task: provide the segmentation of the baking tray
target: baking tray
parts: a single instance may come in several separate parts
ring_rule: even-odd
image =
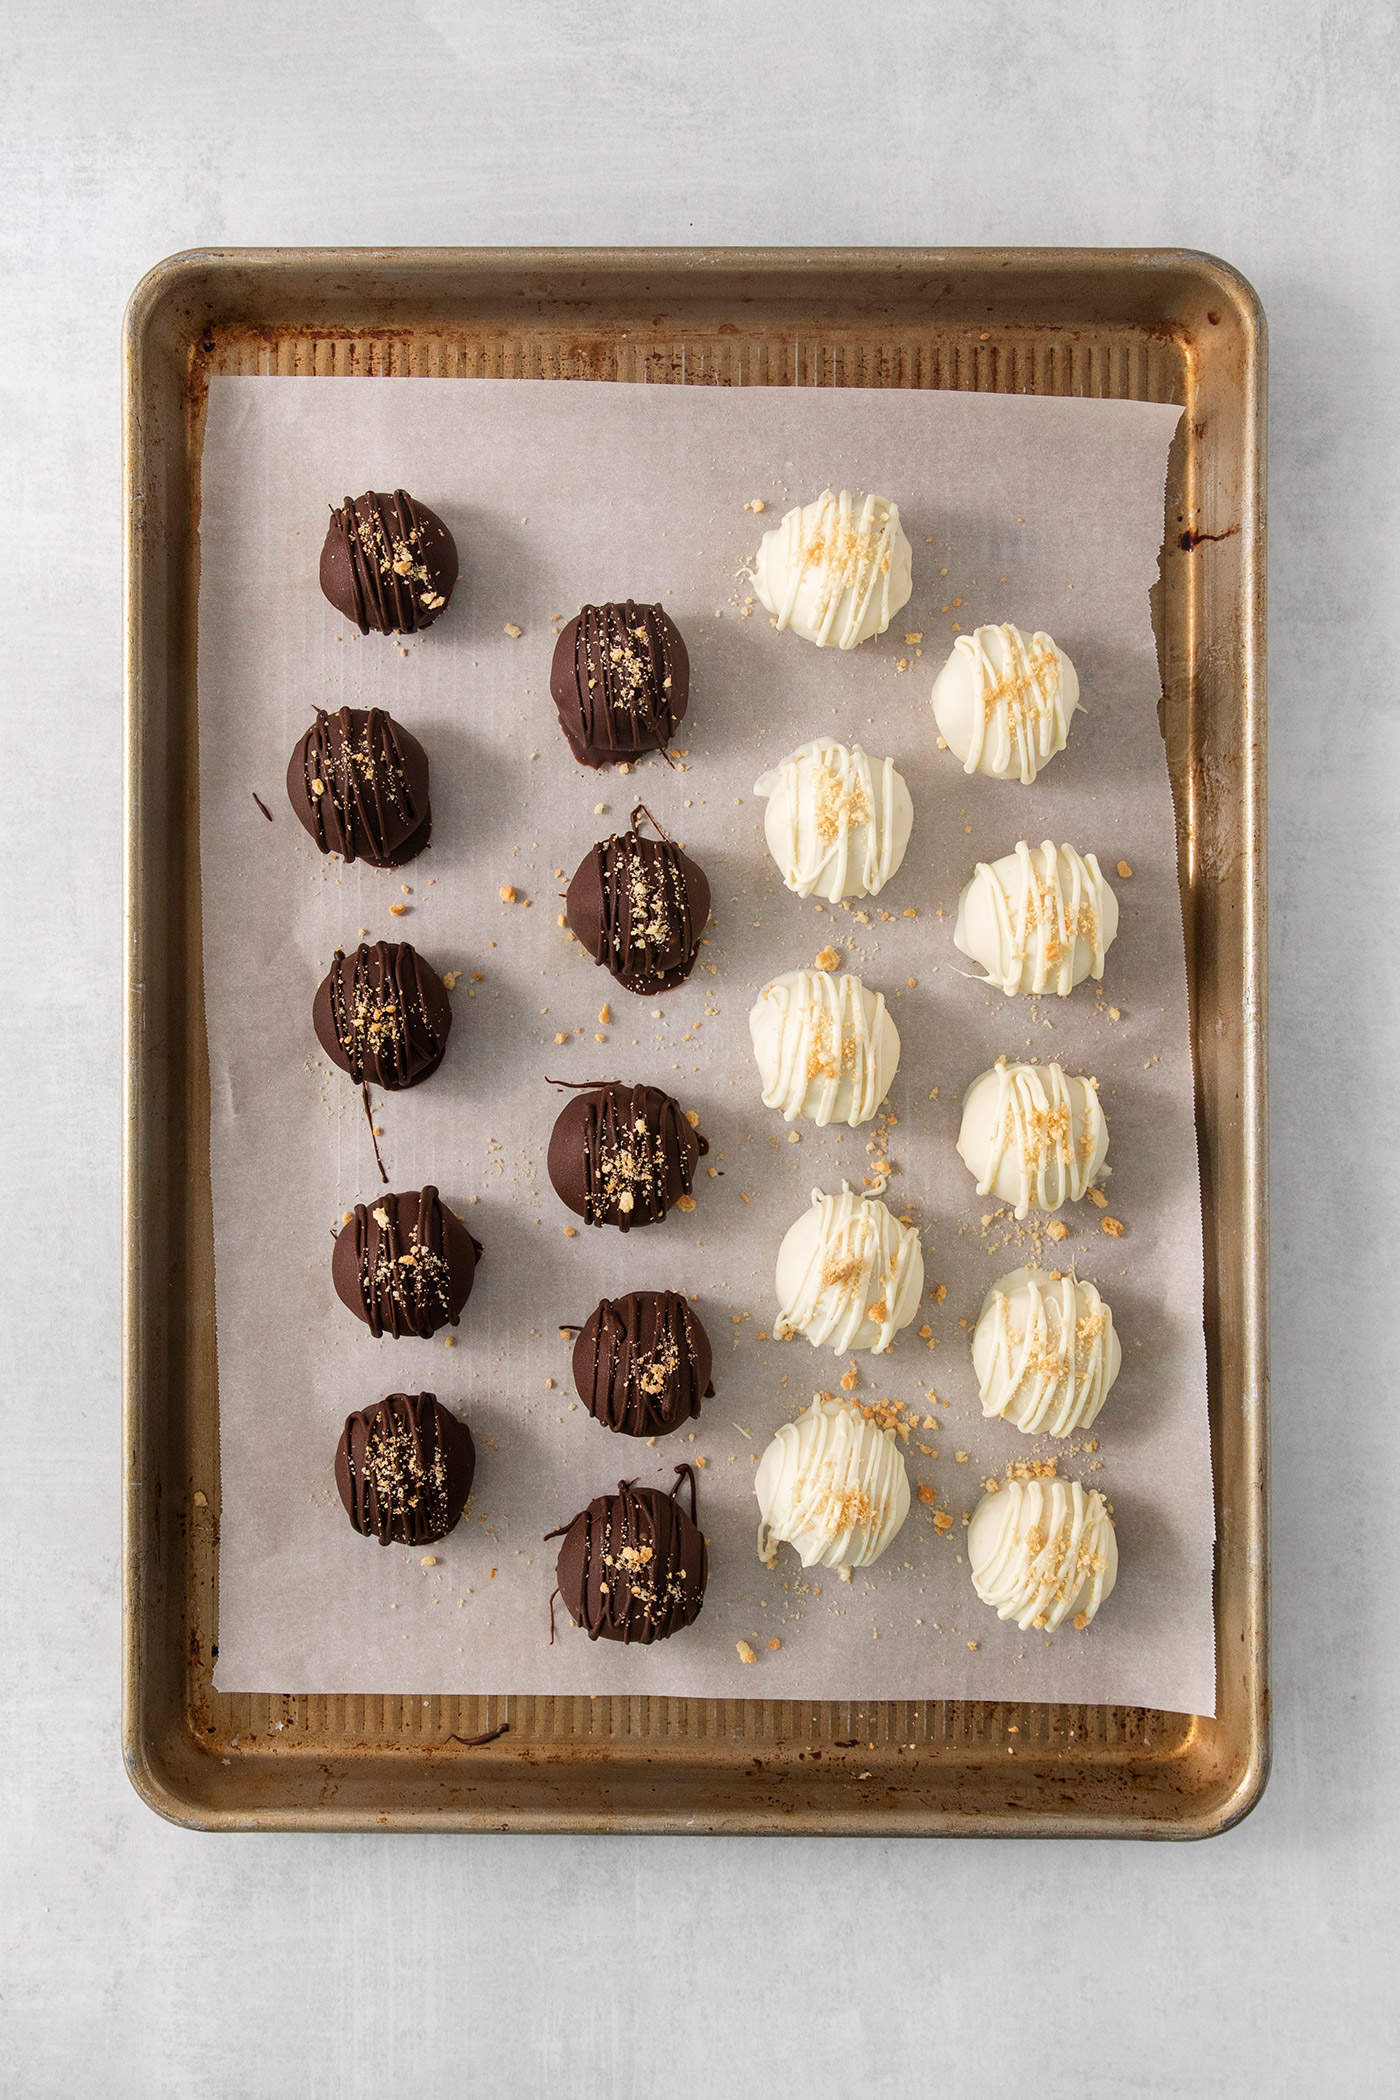
[[[124,1355],[124,1756],[137,1791],[173,1821],[204,1829],[394,1829],[1201,1837],[1225,1830],[1256,1803],[1268,1772],[1264,715],[1265,327],[1256,295],[1229,266],[1196,252],[1045,250],[362,250],[198,250],[164,261],[137,286],[124,323],[127,824]],[[202,1005],[196,678],[200,456],[208,377],[219,374],[623,379],[685,385],[908,386],[1175,401],[1186,408],[1170,458],[1156,624],[1164,690],[1162,719],[1177,808],[1205,1220],[1205,1316],[1217,1522],[1218,1715],[982,1701],[852,1703],[722,1699],[234,1694],[215,1692],[219,1499],[207,1058]]]

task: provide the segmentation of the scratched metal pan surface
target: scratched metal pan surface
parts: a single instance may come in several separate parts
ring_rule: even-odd
[[[1268,1770],[1264,708],[1265,330],[1254,292],[1231,268],[1205,255],[1167,250],[485,251],[480,250],[193,251],[157,266],[134,292],[125,324],[126,894],[124,1755],[135,1786],[153,1808],[190,1827],[1199,1837],[1225,1830],[1256,1802]],[[227,1694],[213,1690],[220,1513],[206,1054],[202,999],[195,674],[201,443],[208,377],[225,373],[546,377],[684,384],[924,387],[1164,400],[1186,407],[1170,461],[1156,617],[1164,690],[1162,721],[1176,794],[1205,1212],[1205,1311],[1219,1543],[1215,1585],[1220,1710],[1214,1719],[1151,1710],[976,1702],[854,1704],[685,1699]]]

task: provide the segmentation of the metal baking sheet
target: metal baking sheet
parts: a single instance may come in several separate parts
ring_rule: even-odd
[[[1263,321],[1252,293],[1227,266],[1194,254],[1022,251],[482,251],[199,252],[163,263],[136,291],[127,319],[128,887],[126,1375],[126,1757],[136,1785],[155,1808],[199,1828],[360,1827],[1205,1835],[1233,1823],[1257,1799],[1267,1769],[1263,1145]],[[1206,1320],[1219,1538],[1216,1596],[1220,1713],[1213,1719],[1131,1709],[976,1702],[804,1703],[786,1701],[217,1694],[211,1687],[217,1608],[218,1451],[194,729],[200,443],[206,380],[216,372],[637,379],[680,384],[925,386],[1169,400],[1186,406],[1169,473],[1157,623],[1164,684],[1163,725],[1177,798],[1206,1223]]]

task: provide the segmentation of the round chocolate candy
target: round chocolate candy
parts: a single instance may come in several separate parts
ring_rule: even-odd
[[[328,601],[363,633],[415,633],[430,626],[446,607],[458,574],[457,550],[451,532],[436,514],[400,489],[391,494],[368,492],[333,509],[320,559],[320,586]]]
[[[452,1017],[447,992],[435,970],[407,943],[379,942],[361,945],[349,956],[337,949],[331,968],[316,994],[313,1009],[314,1030],[328,1057],[358,1084],[376,1084],[388,1090],[401,1090],[422,1082],[436,1070],[445,1053]]]
[[[688,653],[678,629],[660,605],[639,605],[630,601],[586,606],[560,632],[552,661],[550,687],[563,732],[577,761],[595,769],[667,747],[686,711],[689,682]]]
[[[625,989],[646,997],[674,988],[690,975],[710,911],[710,888],[702,869],[657,825],[658,838],[643,837],[638,819],[651,814],[640,804],[633,810],[629,829],[595,844],[580,864],[569,885],[565,902],[567,925],[588,953]]]
[[[552,1186],[566,1206],[591,1225],[613,1224],[623,1231],[660,1221],[679,1199],[690,1195],[696,1163],[708,1147],[673,1098],[657,1087],[609,1082],[577,1095],[559,1112],[548,1146],[547,1168]]]
[[[681,1465],[670,1492],[620,1481],[617,1493],[597,1497],[567,1525],[547,1536],[564,1536],[556,1564],[557,1591],[571,1617],[594,1641],[600,1638],[647,1645],[692,1624],[702,1608],[708,1575],[707,1545],[695,1521],[696,1477],[692,1466]],[[687,1481],[690,1489],[690,1515],[679,1506],[679,1489]]]
[[[335,1456],[335,1477],[341,1499],[355,1531],[388,1544],[424,1545],[444,1538],[457,1524],[470,1492],[475,1468],[475,1448],[469,1429],[430,1393],[393,1395],[347,1418]]]
[[[418,740],[381,709],[360,710],[344,707],[332,715],[318,707],[315,720],[291,754],[285,783],[292,809],[323,854],[338,854],[348,863],[360,858],[380,868],[398,867],[413,859],[428,844],[431,828],[428,759]]]
[[[713,1394],[711,1345],[703,1325],[683,1295],[672,1291],[647,1290],[600,1302],[576,1338],[572,1359],[573,1378],[580,1397],[593,1416],[614,1431],[641,1437],[665,1435],[701,1412],[701,1397]]]
[[[441,1203],[437,1189],[429,1185],[420,1191],[386,1194],[373,1204],[358,1203],[333,1244],[332,1279],[339,1298],[376,1336],[429,1338],[445,1324],[456,1325],[471,1291],[482,1248],[455,1213]]]

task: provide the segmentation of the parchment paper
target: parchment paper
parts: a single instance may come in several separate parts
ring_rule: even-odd
[[[853,1699],[958,1695],[1213,1709],[1212,1512],[1203,1348],[1201,1231],[1174,835],[1149,616],[1174,407],[949,393],[482,381],[220,378],[212,383],[204,457],[199,652],[201,828],[221,1430],[220,1689],[651,1693]],[[851,1361],[772,1337],[776,1247],[813,1190],[872,1173],[874,1131],[789,1129],[761,1106],[745,1018],[760,985],[833,942],[893,1006],[904,1048],[891,1102],[889,1201],[922,1220],[931,1297],[888,1358],[856,1357],[860,1400],[899,1399],[911,1410],[912,1516],[884,1560],[846,1585],[783,1550],[771,1574],[756,1559],[752,1473],[771,1433]],[[1092,1437],[1060,1447],[1061,1470],[1107,1492],[1117,1517],[1118,1588],[1088,1633],[1022,1634],[977,1601],[967,1572],[964,1523],[988,1474],[1058,1447],[981,1418],[967,1342],[987,1285],[1036,1250],[975,1188],[954,1150],[962,1090],[1002,1051],[1097,1074],[1110,1124],[1112,1238],[1089,1203],[1062,1212],[1069,1236],[1043,1252],[1100,1284],[1120,1324],[1125,1368]],[[486,1247],[456,1343],[374,1340],[333,1295],[330,1233],[346,1209],[380,1190],[358,1095],[315,1044],[310,1002],[333,951],[365,930],[412,940],[441,971],[461,970],[449,1056],[429,1083],[375,1102],[393,1188],[434,1181]],[[591,1643],[566,1619],[549,1645],[550,1529],[624,1476],[668,1483],[678,1460],[696,1460],[713,1577],[697,1626],[652,1650]],[[961,884],[1020,839],[1066,841],[1130,868],[1102,997],[1014,1002],[972,980],[950,937]],[[764,527],[829,484],[893,496],[914,547],[915,595],[888,635],[846,655],[774,631],[738,574]],[[547,694],[555,615],[623,595],[663,601],[685,634],[694,671],[680,762],[590,775],[571,761]],[[786,893],[763,846],[759,772],[821,731],[893,756],[913,792],[916,827],[903,868],[881,897],[846,913]],[[712,1146],[692,1213],[628,1235],[583,1228],[554,1198],[543,1165],[560,1101],[546,1076],[657,1081],[695,1110]],[[690,983],[661,999],[635,1000],[569,942],[557,921],[566,876],[640,797],[705,866],[715,894],[709,944]],[[283,771],[315,703],[386,706],[424,741],[432,763],[433,845],[397,873],[323,861],[288,809]],[[1077,663],[1085,706],[1065,751],[1032,788],[968,777],[937,741],[927,693],[957,631],[1002,618],[1049,630]],[[346,1412],[392,1391],[426,1389],[467,1416],[479,1446],[477,1481],[466,1516],[430,1565],[352,1533],[332,1485],[332,1453]],[[611,1435],[575,1401],[560,1322],[585,1318],[600,1296],[655,1285],[693,1292],[716,1349],[716,1393],[693,1428],[651,1446]],[[361,639],[321,598],[316,567],[329,503],[399,484],[440,511],[456,534],[464,573],[449,611],[424,637]]]

